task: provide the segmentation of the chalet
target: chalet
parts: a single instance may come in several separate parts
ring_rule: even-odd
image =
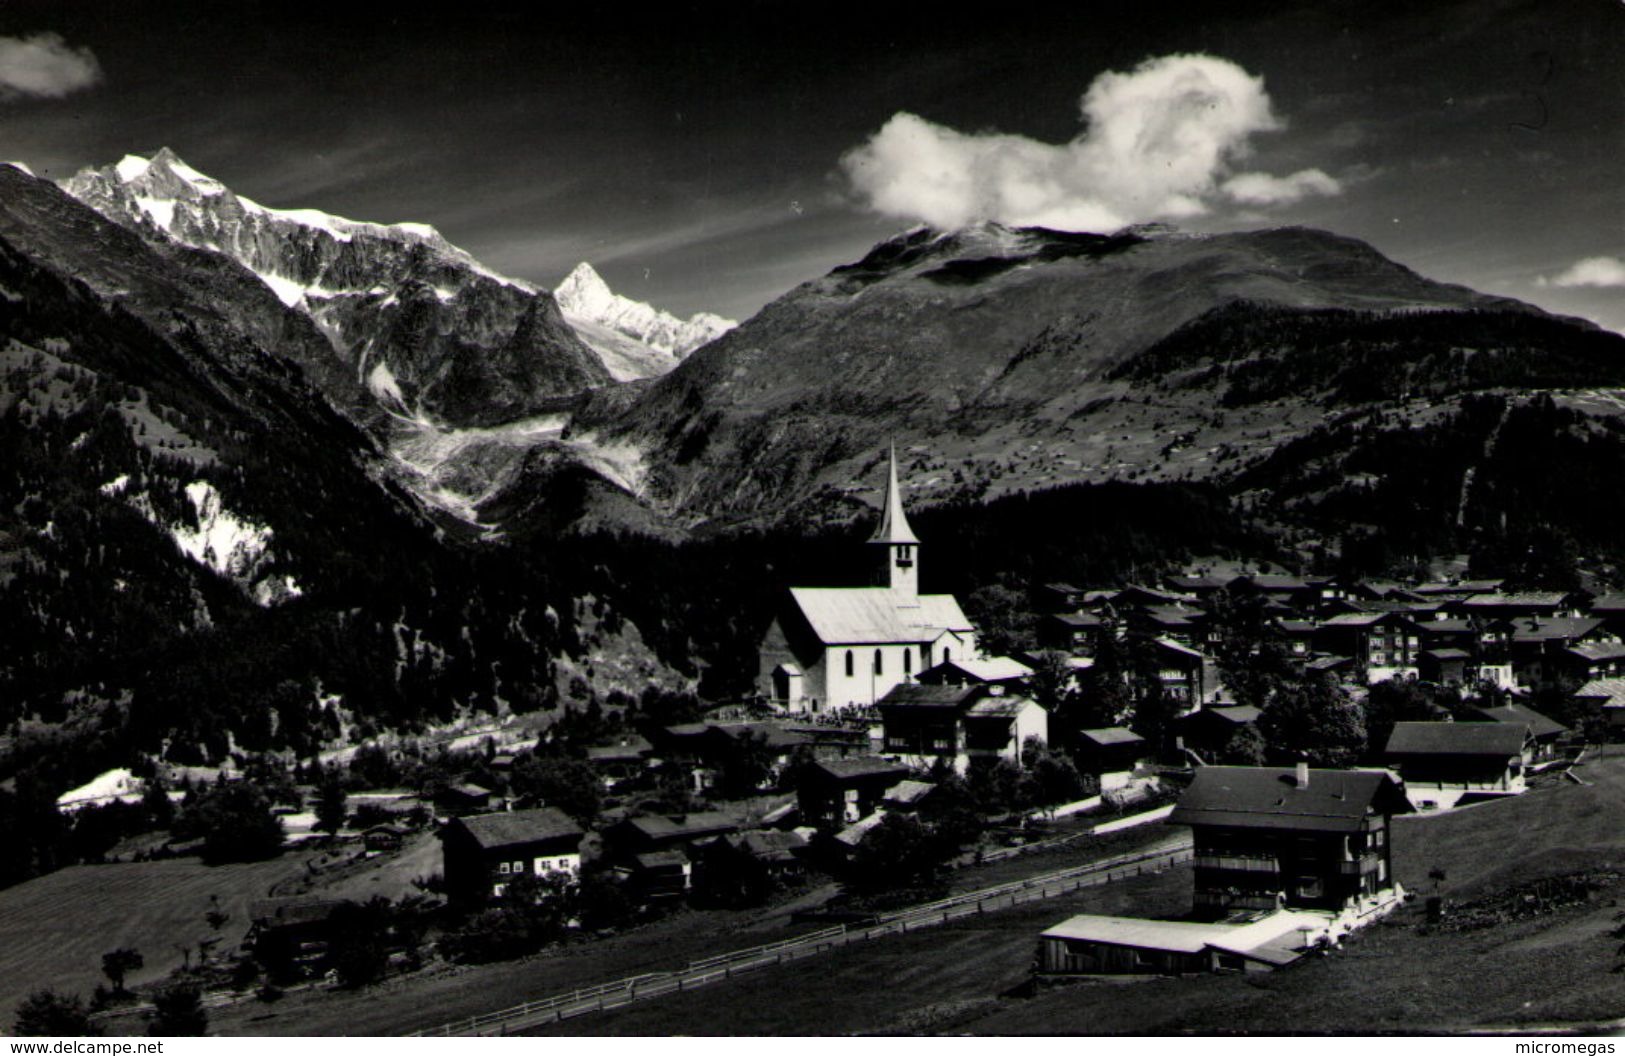
[[[1184,748],[1195,751],[1205,763],[1214,761],[1228,746],[1241,729],[1255,725],[1261,714],[1260,708],[1248,705],[1202,707],[1177,720],[1176,730]]]
[[[1111,604],[1118,609],[1182,606],[1197,600],[1194,596],[1138,585],[1131,585],[1118,591],[1111,596]]]
[[[1602,620],[1594,617],[1566,617],[1526,616],[1511,620],[1509,656],[1515,683],[1536,688],[1555,683],[1570,672],[1577,659],[1570,651],[1579,646],[1594,644],[1620,644],[1606,629]]]
[[[963,773],[976,757],[1004,758],[1019,765],[1021,749],[1028,737],[1048,740],[1048,716],[1042,707],[1025,695],[1005,692],[1002,684],[932,685],[913,683],[896,686],[880,701],[884,753],[913,766],[928,767],[940,760]]]
[[[1216,576],[1204,575],[1178,575],[1168,577],[1165,582],[1170,591],[1182,595],[1194,596],[1200,601],[1207,602],[1224,590],[1229,581]]]
[[[458,816],[484,813],[491,810],[494,803],[495,793],[491,790],[469,781],[442,787],[434,796],[434,804],[447,816]]]
[[[917,812],[922,804],[936,791],[937,786],[932,782],[908,779],[899,782],[887,790],[882,800],[882,805],[888,812],[910,814]]]
[[[405,826],[393,823],[387,823],[372,826],[363,832],[363,846],[366,851],[376,853],[396,852],[402,849],[404,842],[410,831]]]
[[[694,868],[689,856],[681,847],[666,850],[650,851],[631,855],[619,869],[626,877],[632,891],[641,899],[648,902],[659,902],[682,898],[692,888]]]
[[[1513,702],[1497,707],[1482,707],[1474,709],[1472,713],[1477,720],[1518,725],[1527,728],[1530,736],[1530,762],[1536,765],[1557,758],[1560,740],[1570,731],[1568,727],[1525,705]]]
[[[705,846],[700,862],[700,883],[712,897],[749,896],[798,879],[805,874],[804,857],[808,851],[808,841],[797,832],[753,831],[723,838]]]
[[[1452,605],[1451,608],[1456,615],[1512,619],[1523,617],[1556,618],[1574,616],[1579,613],[1584,598],[1580,594],[1561,591],[1529,591],[1476,593]]]
[[[1588,609],[1589,615],[1602,619],[1610,632],[1617,637],[1625,639],[1625,593],[1611,593],[1599,595],[1593,599]]]
[[[1020,689],[1034,672],[1030,666],[1010,657],[996,657],[984,659],[957,659],[938,664],[920,673],[917,680],[920,684],[961,686],[970,685],[1001,685],[1008,691]]]
[[[1312,654],[1314,637],[1319,625],[1315,621],[1292,619],[1273,620],[1268,629],[1283,646],[1294,660],[1305,660]]]
[[[540,808],[455,818],[442,829],[443,873],[448,893],[454,899],[476,902],[502,896],[508,882],[521,875],[541,876],[554,871],[578,875],[581,863],[580,846],[585,833],[575,822],[554,808]]]
[[[1419,680],[1443,686],[1461,686],[1470,683],[1469,671],[1473,669],[1471,652],[1458,648],[1449,647],[1434,649],[1423,649],[1419,654],[1417,667]]]
[[[1145,739],[1127,728],[1118,727],[1079,730],[1075,744],[1074,753],[1080,772],[1094,784],[1096,791],[1103,793],[1126,787],[1132,780],[1134,772],[1152,753]]]
[[[1525,790],[1525,769],[1532,753],[1532,739],[1527,726],[1501,722],[1397,722],[1384,750],[1384,759],[1404,777],[1407,794],[1418,809],[1447,809],[1462,801],[1520,793]]]
[[[1039,644],[1045,648],[1062,650],[1077,656],[1092,656],[1097,650],[1101,634],[1105,633],[1108,623],[1103,617],[1093,613],[1073,613],[1046,615],[1039,623],[1037,632]]]
[[[640,736],[630,736],[614,744],[590,746],[585,751],[586,758],[608,787],[614,788],[624,782],[630,781],[643,774],[652,767],[654,750],[651,742]]]
[[[1592,679],[1575,692],[1574,698],[1576,702],[1594,709],[1603,717],[1611,731],[1625,730],[1625,678]]]
[[[1409,617],[1397,612],[1342,613],[1323,621],[1314,635],[1317,649],[1330,654],[1351,657],[1366,667],[1369,680],[1374,682],[1407,675],[1415,676],[1418,656],[1421,650],[1417,626]]]
[[[1390,821],[1392,815],[1411,811],[1400,785],[1386,770],[1314,770],[1301,763],[1295,768],[1216,766],[1199,768],[1168,821],[1193,827],[1196,910],[1220,917],[1242,910],[1265,910],[1280,907],[1322,911],[1361,919],[1395,902],[1402,894],[1393,878]]]
[[[739,832],[740,826],[732,816],[719,812],[696,812],[682,815],[656,815],[628,818],[606,829],[603,838],[613,857],[622,860],[650,852],[687,848],[707,840]]]
[[[890,689],[930,666],[953,659],[979,656],[976,632],[953,596],[920,594],[918,587],[919,542],[904,513],[893,450],[880,522],[869,543],[881,551],[881,586],[829,588],[791,587],[787,606],[771,624],[759,650],[758,689],[781,708],[791,712],[820,712],[876,703]]]
[[[1268,598],[1277,601],[1298,612],[1311,613],[1323,599],[1332,582],[1324,577],[1309,578],[1286,575],[1255,574],[1245,578],[1254,590]]]
[[[808,767],[798,792],[802,818],[806,823],[826,832],[839,830],[875,813],[890,788],[909,776],[909,768],[892,760],[873,757],[820,761]]]
[[[1570,647],[1563,652],[1552,666],[1553,673],[1583,683],[1595,679],[1625,676],[1625,643],[1617,642],[1598,641],[1584,643]]]
[[[1194,708],[1218,699],[1221,687],[1216,663],[1201,652],[1182,643],[1166,638],[1159,638],[1150,643],[1149,654],[1155,659],[1157,676],[1166,695],[1184,709]]]
[[[1065,583],[1049,583],[1038,588],[1035,599],[1038,611],[1045,613],[1065,613],[1077,611],[1083,607],[1086,592],[1081,588]]]
[[[350,904],[342,900],[307,898],[280,898],[251,902],[248,913],[250,924],[241,947],[277,974],[293,971],[315,972],[325,958],[333,933],[333,916],[341,907]]]

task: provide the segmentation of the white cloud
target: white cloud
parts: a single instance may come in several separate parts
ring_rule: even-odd
[[[1246,172],[1221,183],[1234,163],[1247,155],[1252,134],[1281,129],[1261,80],[1229,60],[1203,55],[1172,55],[1148,60],[1129,73],[1107,72],[1095,78],[1079,102],[1085,130],[1067,144],[1048,144],[1020,135],[959,132],[903,111],[895,115],[864,144],[847,153],[840,162],[854,188],[875,211],[950,229],[985,220],[1068,229],[1109,230],[1146,219],[1189,217],[1206,213],[1215,199],[1227,197],[1249,205],[1286,203],[1311,194],[1338,194],[1339,182],[1316,168],[1281,177]]]
[[[1316,167],[1281,177],[1259,172],[1241,173],[1224,181],[1221,188],[1224,194],[1234,201],[1245,205],[1264,206],[1291,204],[1311,195],[1334,196],[1342,191],[1340,182]]]
[[[47,32],[24,37],[0,36],[0,101],[25,96],[58,98],[99,83],[102,78],[101,67],[89,48],[72,48],[59,34]]]
[[[1564,271],[1550,277],[1540,276],[1536,281],[1537,286],[1578,287],[1625,287],[1625,261],[1618,257],[1598,256],[1581,259]]]

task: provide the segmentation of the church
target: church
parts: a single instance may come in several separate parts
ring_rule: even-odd
[[[879,526],[868,543],[874,560],[876,586],[829,588],[792,587],[779,616],[771,623],[760,648],[758,689],[777,706],[791,713],[821,713],[874,704],[890,690],[924,670],[945,661],[979,658],[975,630],[952,595],[919,593],[920,542],[905,516],[893,448]]]

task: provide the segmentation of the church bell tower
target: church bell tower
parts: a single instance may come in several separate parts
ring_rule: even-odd
[[[904,511],[898,477],[894,445],[890,452],[889,472],[886,491],[881,508],[881,519],[876,531],[869,541],[872,546],[883,547],[884,560],[879,571],[879,583],[890,588],[897,595],[899,604],[914,605],[918,598],[918,561],[919,541],[908,522]]]

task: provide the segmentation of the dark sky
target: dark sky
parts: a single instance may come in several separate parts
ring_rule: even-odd
[[[623,5],[496,5],[445,1],[417,13],[406,3],[338,14],[291,3],[200,5],[9,0],[0,5],[0,41],[50,32],[96,56],[98,82],[55,98],[37,91],[0,91],[0,154],[55,178],[167,144],[195,167],[269,206],[318,208],[360,220],[427,222],[494,268],[551,286],[579,260],[591,260],[617,290],[683,313],[707,308],[737,317],[914,221],[873,211],[840,164],[901,110],[962,133],[1006,133],[1057,145],[1081,135],[1080,98],[1098,76],[1162,56],[1201,52],[1261,77],[1280,128],[1247,136],[1251,157],[1231,159],[1214,174],[1322,172],[1336,191],[1262,207],[1211,195],[1179,225],[1199,230],[1304,222],[1363,238],[1426,275],[1528,300],[1625,330],[1625,6],[1615,0],[1434,4],[1165,4],[977,5],[974,14],[942,15],[934,5],[838,4],[667,5],[649,13]]]

